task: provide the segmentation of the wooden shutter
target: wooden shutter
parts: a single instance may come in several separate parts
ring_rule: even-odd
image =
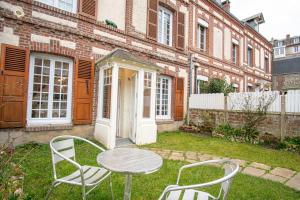
[[[185,17],[184,13],[180,12],[178,12],[177,15],[177,40],[176,45],[177,43],[177,48],[182,49],[184,49],[184,44],[185,30],[184,32],[185,24],[184,26],[185,22]]]
[[[97,2],[96,0],[80,0],[79,3],[79,14],[92,18],[96,18]]]
[[[174,119],[175,121],[179,121],[183,120],[184,116],[182,115],[184,115],[183,111],[184,107],[184,78],[176,78],[175,81],[175,98],[174,115]]]
[[[73,120],[74,124],[91,124],[92,122],[92,116],[93,96],[94,74],[94,63],[92,60],[78,59],[76,60],[75,75],[75,87],[74,92],[75,90],[74,101],[74,113]]]
[[[148,38],[155,40],[157,40],[157,28],[158,14],[157,16],[158,10],[158,1],[156,0],[148,0],[148,26],[147,28]]]
[[[27,49],[17,47],[8,45],[2,45],[1,48],[0,85],[0,128],[11,128],[24,127],[26,123],[26,112],[28,81],[29,50]]]

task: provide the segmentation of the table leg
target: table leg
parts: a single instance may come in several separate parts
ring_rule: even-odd
[[[126,178],[125,183],[124,199],[125,200],[130,200],[131,198],[131,188],[132,180],[132,176],[131,174],[127,174],[125,178]]]

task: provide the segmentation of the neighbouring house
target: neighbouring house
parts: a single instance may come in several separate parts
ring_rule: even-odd
[[[300,89],[300,36],[291,37],[288,34],[285,39],[278,40],[273,38],[272,41],[274,52],[273,66],[272,75],[272,85],[274,90],[278,90],[283,91],[291,90]]]
[[[128,138],[137,144],[155,143],[157,131],[175,130],[183,123],[187,110],[187,100],[190,93],[196,92],[201,81],[208,81],[211,77],[224,78],[235,85],[237,91],[252,91],[271,81],[272,45],[258,31],[258,26],[264,21],[261,13],[242,22],[230,13],[230,1],[200,0],[114,0],[0,0],[0,41],[1,45],[0,102],[0,141],[4,142],[8,137],[15,138],[18,144],[33,140],[46,141],[55,135],[70,134],[85,136],[93,136],[109,148],[115,148],[117,138]]]

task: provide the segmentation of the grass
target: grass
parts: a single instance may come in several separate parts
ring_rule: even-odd
[[[43,199],[51,184],[52,178],[52,169],[50,153],[48,145],[37,145],[32,151],[32,145],[25,145],[25,146],[17,148],[15,161],[20,162],[25,173],[24,184],[24,191],[30,195],[33,199]],[[234,180],[229,195],[229,199],[236,199],[243,200],[250,199],[254,200],[269,199],[279,200],[284,199],[300,199],[300,193],[279,183],[274,182],[241,174],[238,174]],[[132,196],[132,200],[153,200],[157,199],[165,187],[169,184],[174,184],[176,180],[178,169],[186,163],[182,162],[164,160],[163,167],[157,172],[152,174],[136,176],[133,177]],[[222,176],[222,170],[211,166],[210,167],[200,168],[184,173],[182,183],[187,184],[197,183],[215,179]],[[96,160],[97,150],[83,143],[78,143],[76,148],[77,158],[80,163],[85,163],[91,165],[96,165]],[[72,199],[80,199],[81,195],[79,187],[73,187],[66,185],[61,185],[56,188],[52,194],[51,199],[63,200]],[[123,199],[124,175],[117,174],[113,174],[113,187],[115,195],[115,199]],[[88,199],[110,199],[110,194],[108,184],[106,180],[101,187],[93,191],[88,197]],[[60,165],[59,170],[63,175],[72,170],[71,166]],[[208,189],[209,192],[216,193],[218,188],[215,187]],[[168,134],[163,134],[159,137],[160,142]]]
[[[188,151],[192,151],[210,154],[218,156],[227,157],[262,163],[275,167],[281,167],[288,168],[293,170],[300,171],[300,155],[295,153],[270,149],[257,145],[247,144],[227,141],[223,139],[219,138],[215,138],[204,136],[186,133],[178,132],[167,132],[158,134],[158,142],[154,144],[149,145],[146,147],[160,148],[173,150]]]

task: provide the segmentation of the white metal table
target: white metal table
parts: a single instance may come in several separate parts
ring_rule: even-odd
[[[161,157],[157,154],[151,151],[134,148],[115,148],[117,149],[110,150],[100,153],[97,157],[97,163],[103,167],[113,172],[122,173],[126,174],[125,185],[124,196],[124,200],[130,200],[131,196],[131,192],[132,176],[134,174],[149,174],[155,172],[161,168],[163,161]]]

